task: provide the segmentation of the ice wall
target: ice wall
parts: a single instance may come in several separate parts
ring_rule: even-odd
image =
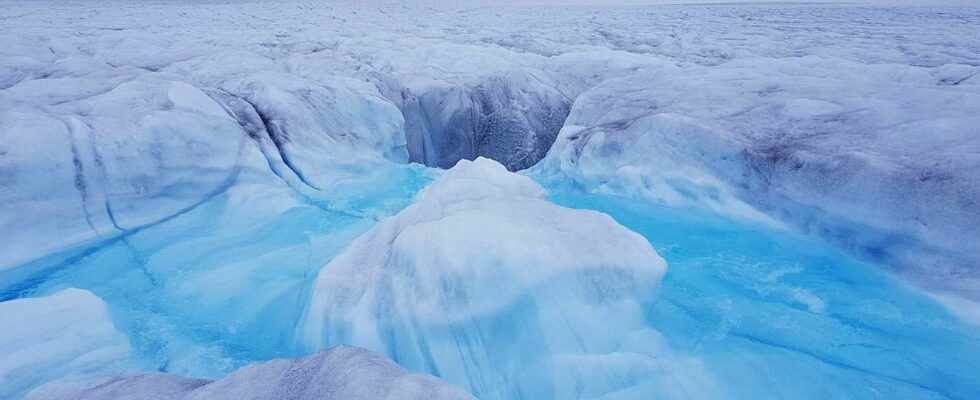
[[[441,168],[451,168],[458,160],[484,157],[494,159],[513,171],[528,168],[544,157],[561,127],[573,100],[561,90],[559,81],[545,69],[545,58],[502,49],[434,42],[422,51],[412,52],[396,49],[381,49],[375,57],[380,65],[366,77],[378,85],[386,97],[401,109],[406,121],[406,140],[411,161]]]

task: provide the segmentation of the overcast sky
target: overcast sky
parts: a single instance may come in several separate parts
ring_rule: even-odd
[[[835,0],[784,0],[780,1],[740,0],[408,0],[409,3],[440,5],[462,5],[460,6],[505,4],[512,5],[530,4],[551,5],[635,5],[658,4],[693,4],[716,3],[762,3],[766,2],[787,3],[857,3],[883,5],[963,5],[980,6],[980,0],[851,0],[847,1]]]

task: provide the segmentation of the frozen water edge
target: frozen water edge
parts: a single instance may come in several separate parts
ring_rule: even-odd
[[[830,393],[851,398],[933,398],[972,399],[980,390],[973,374],[980,362],[976,329],[953,318],[929,298],[907,287],[872,266],[861,264],[831,248],[804,237],[722,219],[695,211],[645,205],[612,196],[590,194],[564,187],[549,187],[550,199],[564,206],[600,210],[650,241],[671,265],[655,297],[650,297],[644,324],[660,333],[674,355],[661,360],[697,359],[713,380],[720,396],[822,398]],[[374,223],[331,214],[316,207],[293,206],[264,223],[243,230],[242,225],[221,229],[217,222],[241,218],[239,203],[220,196],[185,216],[151,227],[122,243],[96,249],[74,261],[73,267],[48,275],[18,296],[44,295],[66,287],[86,288],[105,300],[119,329],[129,338],[140,370],[167,372],[214,380],[250,362],[305,355],[311,350],[295,337],[316,271]],[[389,201],[361,203],[362,209],[376,208],[389,215],[405,207],[413,193],[396,190],[388,194]],[[653,373],[666,381],[692,377],[675,366]],[[445,370],[438,373],[461,387],[469,385],[466,372]],[[641,386],[616,398],[648,398],[652,388]],[[404,350],[398,346],[378,350],[396,359]],[[403,175],[389,183],[395,187],[419,177]],[[582,370],[569,376],[601,376],[597,371]],[[435,372],[418,364],[414,372]]]
[[[535,169],[541,177],[575,181],[587,190],[632,196],[646,201],[707,209],[722,215],[780,223],[820,237],[901,274],[924,287],[975,298],[978,294],[978,241],[962,239],[980,237],[980,186],[978,142],[980,120],[972,110],[980,108],[980,86],[940,85],[942,70],[896,65],[855,63],[827,57],[808,56],[790,59],[738,59],[713,67],[680,67],[669,63],[603,82],[580,95],[548,156]]]

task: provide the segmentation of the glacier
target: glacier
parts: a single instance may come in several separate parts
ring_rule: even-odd
[[[109,1],[101,3],[0,0],[0,254],[0,398],[301,398],[305,395],[378,398],[599,399],[849,398],[973,399],[980,397],[980,230],[980,43],[980,9],[975,6],[889,6],[862,4],[740,4],[609,6],[490,5],[474,0],[446,3]]]

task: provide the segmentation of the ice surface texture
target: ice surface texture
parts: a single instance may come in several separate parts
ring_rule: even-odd
[[[408,373],[385,357],[360,348],[340,346],[295,360],[279,359],[244,367],[217,381],[189,378],[166,374],[147,374],[68,380],[42,386],[26,396],[27,400],[218,400],[398,400],[474,400],[472,396],[431,376]]]
[[[236,184],[257,184],[290,187],[309,197],[387,158],[407,160],[401,116],[395,107],[381,99],[373,87],[347,80],[314,85],[265,74],[226,84],[234,87],[209,89],[210,95],[170,74],[157,74],[151,77],[137,76],[89,97],[61,101],[46,97],[47,91],[87,91],[88,85],[66,82],[30,90],[26,84],[6,90],[0,97],[11,102],[0,110],[0,131],[4,136],[2,166],[5,186],[0,225],[19,234],[4,244],[0,269],[89,240],[126,234],[183,213]],[[40,111],[22,91],[28,91],[50,104]],[[98,85],[113,85],[111,79]]]

